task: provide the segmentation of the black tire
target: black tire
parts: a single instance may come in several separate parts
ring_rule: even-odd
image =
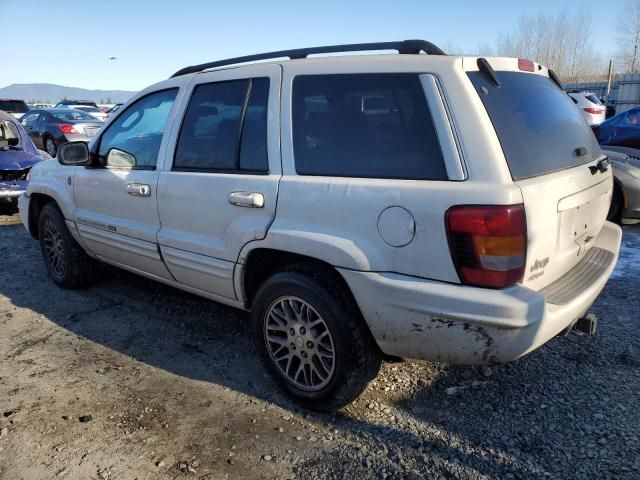
[[[296,266],[272,276],[261,286],[256,295],[252,307],[252,325],[256,346],[266,366],[282,390],[303,406],[315,410],[333,412],[355,400],[366,388],[368,384],[378,373],[381,363],[380,353],[357,307],[347,294],[341,289],[333,274],[316,269],[312,270],[304,266]],[[307,303],[321,316],[331,335],[335,352],[333,373],[329,375],[325,386],[317,390],[309,391],[298,387],[287,377],[270,357],[265,334],[265,326],[271,306],[280,299],[287,296],[297,297]]]
[[[70,233],[65,223],[64,217],[55,203],[48,203],[43,208],[39,216],[38,231],[42,256],[49,275],[56,284],[64,288],[73,289],[87,286],[92,278],[94,269],[94,260],[86,254]]]
[[[45,135],[43,138],[43,150],[47,152],[51,157],[55,157],[57,153],[57,149],[58,147],[55,141],[51,136]],[[49,141],[51,144],[51,148],[48,144]]]
[[[619,185],[614,182],[614,186],[610,208],[607,216],[607,220],[620,225],[622,224],[622,216],[624,200],[622,191]]]

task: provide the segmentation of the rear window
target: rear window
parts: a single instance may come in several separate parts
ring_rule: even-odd
[[[28,110],[27,104],[23,101],[4,100],[0,100],[0,109],[6,112],[17,113],[26,113]]]
[[[518,180],[550,173],[583,164],[593,160],[601,154],[596,138],[586,123],[580,111],[566,94],[548,77],[536,74],[498,71],[496,75],[502,85],[498,88],[479,72],[468,72],[469,77],[477,91],[487,111],[496,131],[506,158],[513,179]],[[576,156],[575,151],[581,147],[587,148],[587,155]]]
[[[596,95],[592,94],[590,95],[586,95],[586,98],[591,102],[597,105],[602,105],[601,101],[600,100]]]
[[[433,122],[418,75],[414,74],[340,74],[336,75],[305,75],[296,77],[293,84],[293,132],[295,163],[298,174],[344,177],[413,179],[420,180],[447,180],[446,170]]]
[[[96,119],[90,115],[82,111],[74,109],[69,109],[69,111],[60,111],[52,112],[52,115],[57,119],[63,121],[96,121]]]

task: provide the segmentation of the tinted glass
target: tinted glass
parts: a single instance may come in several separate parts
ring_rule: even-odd
[[[23,125],[30,127],[33,127],[38,120],[41,115],[37,112],[32,112],[34,113],[28,113],[21,118],[20,121]]]
[[[267,129],[267,107],[269,80],[265,78],[251,80],[239,80],[198,85],[194,90],[185,114],[178,141],[174,161],[174,168],[185,169],[225,171],[267,171],[266,133]],[[242,114],[248,91],[250,95],[244,118]]]
[[[77,107],[74,107],[74,109],[80,110],[86,112],[100,112],[102,111],[97,108],[88,106],[81,106]]]
[[[447,176],[443,158],[435,130],[418,75],[414,74],[350,74],[346,75],[313,75],[296,77],[293,86],[293,134],[296,169],[299,174],[353,177],[388,178],[431,180],[446,180]]]
[[[601,105],[600,99],[595,95],[591,94],[593,95],[586,95],[586,98],[591,102],[597,105]]]
[[[24,101],[0,100],[0,109],[7,112],[18,113],[25,113],[28,111],[28,107]]]
[[[268,172],[267,137],[267,111],[269,88],[269,78],[259,78],[252,81],[250,96],[243,122],[243,132],[242,130],[239,164],[241,170],[258,171]]]
[[[541,75],[516,72],[499,72],[495,74],[501,83],[501,88],[496,87],[479,72],[469,72],[469,77],[476,88],[494,126],[514,180],[537,176],[571,167],[591,161],[602,153],[595,137],[583,117],[581,112],[564,92],[549,78]],[[575,150],[581,147],[587,148],[587,155],[576,157]]]
[[[109,126],[100,139],[99,155],[103,158],[107,165],[149,168],[155,166],[167,120],[177,93],[179,89],[170,89],[148,95],[140,99],[130,106]],[[110,149],[117,149],[118,156],[109,154]],[[79,113],[92,117],[76,110],[70,111]]]
[[[58,120],[63,121],[71,122],[76,121],[96,121],[96,119],[90,115],[86,113],[79,110],[72,109],[68,109],[68,111],[60,111],[52,112],[53,117]]]

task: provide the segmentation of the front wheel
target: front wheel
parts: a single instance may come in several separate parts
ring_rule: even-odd
[[[329,276],[302,270],[277,273],[265,282],[256,295],[252,310],[252,320],[256,345],[265,363],[281,388],[303,406],[321,411],[334,411],[348,404],[358,397],[379,371],[381,359],[376,346],[357,308]]]
[[[54,203],[48,203],[41,211],[39,219],[39,240],[43,259],[50,277],[58,286],[71,289],[86,286],[92,277],[94,266],[94,260],[88,256],[72,236],[67,227],[62,213]]]

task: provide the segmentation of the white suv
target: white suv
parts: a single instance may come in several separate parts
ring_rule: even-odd
[[[356,398],[376,374],[385,355],[467,364],[506,362],[522,356],[575,325],[595,300],[615,266],[621,239],[621,228],[605,221],[613,189],[611,169],[580,113],[562,89],[556,76],[541,65],[519,59],[448,56],[427,41],[409,41],[304,49],[245,57],[190,67],[134,96],[105,126],[88,147],[83,142],[62,145],[56,162],[43,162],[33,168],[27,193],[19,199],[22,222],[40,245],[49,274],[56,284],[70,289],[85,286],[96,259],[231,306],[251,311],[257,349],[284,390],[308,407],[333,411]],[[399,54],[305,58],[310,54],[395,48]]]
[[[591,92],[579,91],[569,91],[568,94],[582,112],[584,117],[589,125],[598,125],[604,121],[606,116],[606,108],[595,94]]]

